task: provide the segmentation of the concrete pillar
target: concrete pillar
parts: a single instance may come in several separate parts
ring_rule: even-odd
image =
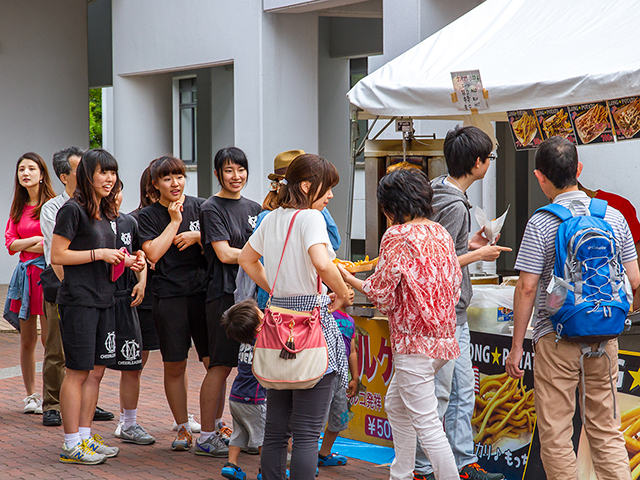
[[[142,172],[154,158],[172,153],[172,79],[170,74],[159,74],[142,76],[115,76],[113,89],[114,101],[114,148],[113,153],[119,164],[119,173],[125,185],[125,193],[122,207],[124,211],[131,211],[139,205],[139,180]]]
[[[196,130],[197,168],[197,195],[204,198],[211,196],[213,183],[212,162],[213,158],[212,149],[212,68],[205,68],[197,71],[197,116]]]
[[[211,192],[218,192],[219,185],[213,173],[213,158],[219,149],[235,145],[235,132],[234,123],[235,119],[234,108],[235,104],[234,89],[234,70],[233,65],[227,65],[212,68],[211,85],[211,128],[210,132],[211,142],[211,162],[210,166]],[[260,170],[253,171],[253,161],[250,167],[250,178]],[[203,167],[199,160],[199,176]]]
[[[261,62],[257,75],[261,75],[261,105],[256,113],[261,116],[262,128],[262,148],[264,164],[267,168],[264,176],[272,170],[274,156],[285,150],[302,149],[310,153],[318,153],[318,23],[316,13],[290,15],[276,14],[264,14],[262,23],[263,35]]]
[[[345,96],[349,88],[349,60],[345,58],[330,58],[330,18],[319,18],[318,71],[318,104],[319,126],[318,134],[319,154],[334,164],[338,170],[341,180],[337,187],[333,189],[334,197],[328,207],[338,226],[343,241],[338,254],[342,259],[346,250],[346,240],[347,212],[349,208],[349,181],[350,173],[349,103]]]

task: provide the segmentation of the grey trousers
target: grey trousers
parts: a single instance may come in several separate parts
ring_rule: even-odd
[[[318,440],[323,427],[332,392],[332,383],[335,373],[331,373],[322,378],[320,382],[310,389],[304,390],[275,390],[271,389],[267,391],[267,414],[264,441],[261,458],[261,467],[264,480],[286,480],[287,449],[289,431],[293,436],[293,448],[290,469],[291,479],[300,480],[315,480],[318,457]]]

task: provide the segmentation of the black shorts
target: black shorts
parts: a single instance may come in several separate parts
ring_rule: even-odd
[[[235,340],[230,339],[221,325],[220,320],[223,313],[235,303],[233,294],[226,294],[216,299],[206,303],[206,311],[207,327],[209,339],[209,368],[216,366],[237,367],[239,349],[240,343]]]
[[[160,346],[153,318],[151,309],[136,307],[137,311],[142,335],[142,351],[149,351],[158,350]]]
[[[115,324],[116,340],[116,364],[108,366],[111,369],[125,371],[133,371],[142,369],[142,360],[141,356],[142,338],[138,316],[135,307],[131,307],[132,297],[126,293],[124,295],[116,294],[116,312],[115,316],[116,320]]]
[[[200,360],[208,356],[208,346],[205,307],[205,293],[186,297],[154,298],[152,313],[160,345],[160,349],[164,362],[179,362],[187,359],[192,339]]]
[[[115,314],[115,306],[107,308],[100,308],[70,305],[58,305],[60,317],[60,328],[64,350],[66,367],[73,370],[84,371],[93,370],[94,365],[113,365],[116,361]]]

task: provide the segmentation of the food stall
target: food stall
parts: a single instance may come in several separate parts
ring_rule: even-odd
[[[535,149],[541,141],[555,135],[564,136],[578,145],[614,144],[640,138],[640,56],[630,55],[624,46],[640,43],[637,2],[630,0],[603,3],[595,0],[538,0],[489,0],[361,80],[347,95],[352,105],[352,121],[399,119],[425,120],[451,119],[478,126],[495,139],[493,121],[509,122],[515,149]],[[471,325],[471,350],[476,378],[476,408],[473,419],[476,449],[480,464],[489,471],[503,472],[508,480],[544,480],[535,425],[532,373],[534,358],[530,339],[526,339],[521,367],[526,371],[522,383],[509,380],[504,374],[504,362],[511,344],[511,333],[499,321],[500,309],[494,312],[479,312],[483,320]],[[353,419],[347,434],[350,438],[389,445],[393,437],[384,413],[384,395],[393,370],[386,319],[363,301],[352,310],[358,329],[358,354],[362,389],[351,403]],[[352,166],[357,155],[365,151],[367,223],[366,254],[374,258],[386,225],[375,205],[375,185],[388,166],[401,156],[404,161],[416,157],[415,164],[431,177],[441,170],[441,139],[417,141],[411,128],[401,133],[401,140],[354,142]],[[630,429],[640,412],[640,345],[635,334],[620,337],[618,392],[623,425]],[[578,415],[574,420],[580,480],[596,480]],[[482,82],[476,93],[481,101],[469,104],[467,96],[454,91],[455,73],[469,71],[480,73]],[[638,432],[627,430],[629,457],[634,480],[640,476]],[[492,415],[492,403],[499,398],[509,407],[504,415]]]

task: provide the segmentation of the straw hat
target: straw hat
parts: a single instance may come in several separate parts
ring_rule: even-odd
[[[290,150],[279,153],[274,160],[274,173],[269,174],[268,177],[269,180],[278,180],[284,177],[287,169],[290,163],[297,157],[306,153],[302,150]]]

